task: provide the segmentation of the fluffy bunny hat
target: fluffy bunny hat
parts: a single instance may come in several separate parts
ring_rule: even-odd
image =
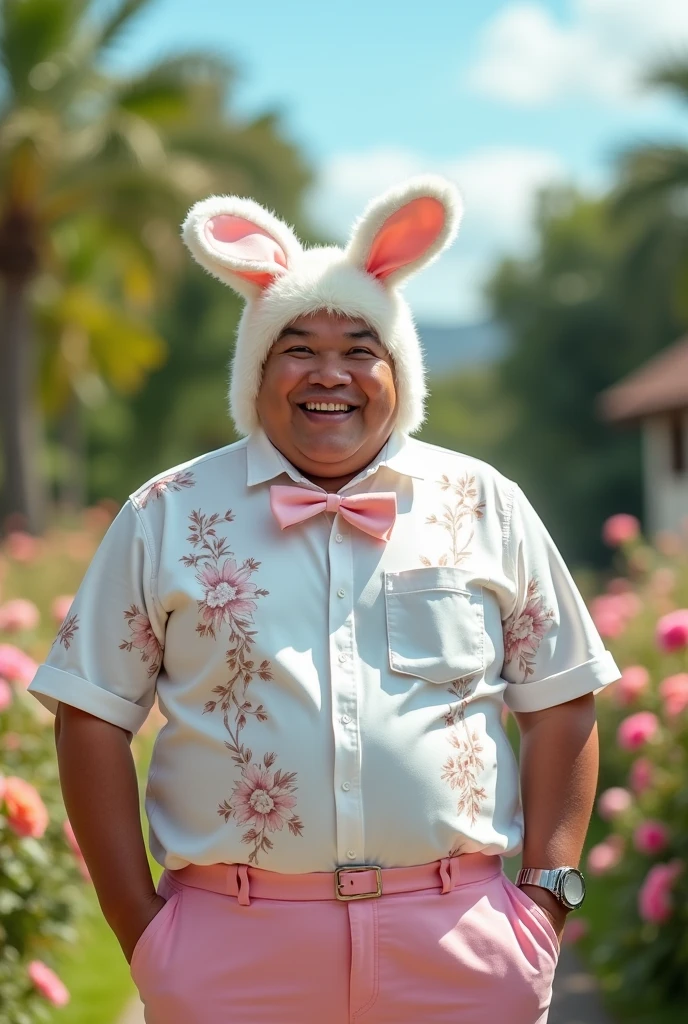
[[[238,327],[229,393],[230,413],[239,432],[247,435],[259,426],[256,404],[264,363],[279,332],[296,318],[322,309],[365,320],[375,330],[394,361],[398,403],[397,427],[408,434],[417,430],[423,421],[426,386],[422,351],[410,310],[398,287],[406,278],[434,260],[454,240],[461,218],[463,205],[455,185],[435,175],[413,178],[373,200],[355,225],[346,248],[316,247],[304,249],[291,228],[253,200],[234,196],[214,196],[193,205],[182,226],[183,239],[194,257],[206,270],[240,294],[247,301]]]

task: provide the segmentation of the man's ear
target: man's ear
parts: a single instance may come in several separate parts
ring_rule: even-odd
[[[274,215],[254,201],[234,196],[212,197],[197,203],[190,210],[182,227],[183,238],[192,255],[206,270],[247,299],[255,298],[277,278],[288,271],[295,256],[301,252],[301,245],[291,229]]]
[[[346,251],[349,261],[389,286],[393,286],[434,260],[455,238],[463,211],[463,205],[459,192],[450,181],[436,176],[424,176],[412,179],[401,186],[388,192],[371,203],[355,226]]]

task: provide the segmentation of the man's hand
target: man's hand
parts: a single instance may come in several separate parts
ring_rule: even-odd
[[[128,913],[126,922],[119,924],[110,923],[115,933],[127,961],[130,965],[135,947],[148,926],[165,905],[166,899],[154,892],[149,900],[142,904],[136,913]]]
[[[520,887],[524,893],[540,907],[549,919],[556,933],[560,945],[568,911],[550,891],[540,886],[525,884]]]

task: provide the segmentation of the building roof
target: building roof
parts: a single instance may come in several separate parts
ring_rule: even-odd
[[[654,414],[688,408],[688,336],[664,349],[646,363],[598,396],[598,407],[603,418],[612,422],[632,421]]]

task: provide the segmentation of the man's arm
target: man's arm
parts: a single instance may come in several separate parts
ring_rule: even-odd
[[[567,865],[578,867],[594,804],[599,769],[599,748],[594,697],[591,693],[579,698],[541,711],[514,713],[521,733],[520,772],[525,829],[522,863],[524,867],[553,868]],[[523,890],[549,914],[559,937],[563,930],[567,912],[552,893],[538,886],[524,885]]]
[[[62,793],[67,813],[93,881],[103,914],[117,937],[128,961],[138,938],[165,902],[156,892],[149,866],[141,827],[138,785],[130,744],[131,733],[69,705],[60,702],[55,720],[55,737]]]

